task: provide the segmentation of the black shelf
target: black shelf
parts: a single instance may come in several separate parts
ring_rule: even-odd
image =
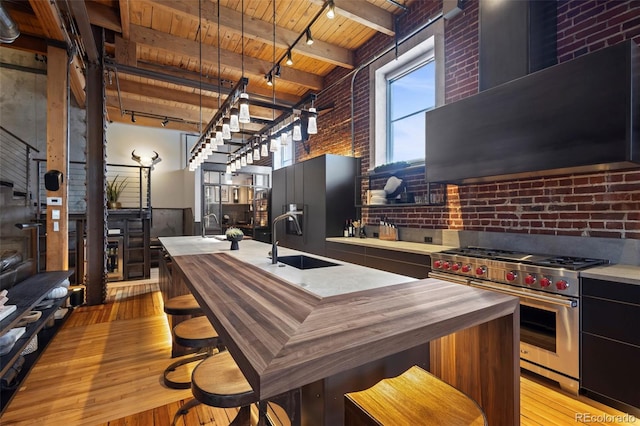
[[[31,354],[27,355],[16,385],[14,389],[0,391],[0,414],[3,412],[29,371],[57,330],[56,324],[52,329],[43,329],[48,320],[54,315],[57,310],[67,300],[68,296],[50,300],[50,307],[43,309],[41,318],[37,321],[26,326],[26,331],[15,343],[11,351],[0,358],[0,377],[4,376],[6,372],[10,369],[34,336],[38,334],[38,350]],[[58,286],[73,274],[73,270],[67,271],[57,271],[43,272],[30,277],[8,290],[9,303],[17,306],[16,310],[0,322],[0,336],[16,326],[24,314],[32,310],[43,300],[50,290]]]
[[[368,204],[362,203],[362,184],[363,180],[367,179],[369,183],[369,190],[375,189],[371,187],[371,180],[394,176],[403,176],[409,174],[414,174],[424,179],[425,173],[425,165],[422,164],[380,172],[373,172],[356,176],[355,180],[356,192],[355,206],[358,208],[384,208],[436,206],[445,206],[447,199],[447,183],[437,183],[423,182],[426,187],[425,196],[429,201],[435,197],[439,198],[439,201],[418,203],[401,203],[397,202],[385,204]]]

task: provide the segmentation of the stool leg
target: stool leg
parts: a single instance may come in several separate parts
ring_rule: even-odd
[[[186,364],[202,360],[210,356],[211,356],[208,351],[198,355],[177,361],[169,365],[164,371],[164,384],[168,387],[174,389],[189,389],[191,385],[191,382],[180,382],[174,381],[168,378],[168,374],[174,371],[179,367]]]
[[[186,415],[189,411],[192,408],[202,403],[194,398],[186,403],[176,411],[176,413],[171,424],[171,426],[175,426],[177,421],[179,417]]]

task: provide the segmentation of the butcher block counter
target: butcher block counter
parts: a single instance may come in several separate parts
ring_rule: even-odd
[[[173,261],[174,269],[199,302],[260,399],[270,399],[297,389],[300,404],[294,407],[294,424],[342,424],[343,393],[368,387],[383,378],[399,374],[414,364],[423,364],[435,374],[473,397],[483,408],[491,425],[519,425],[519,314],[517,298],[434,279],[417,280],[352,264],[314,256],[335,262],[336,266],[305,270],[279,264],[273,265],[267,255],[271,245],[249,240],[240,241],[240,250],[230,250],[230,242],[198,237],[167,237],[160,240]],[[429,355],[429,342],[462,330],[464,341],[451,342],[451,351]],[[279,257],[302,253],[279,247]]]

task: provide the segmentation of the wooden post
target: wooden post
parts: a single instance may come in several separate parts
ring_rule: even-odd
[[[68,56],[66,50],[49,45],[47,51],[47,171],[57,170],[63,173],[63,183],[57,191],[47,191],[47,197],[54,197],[60,199],[60,205],[48,205],[46,211],[46,271],[68,270],[68,196],[67,192],[68,184],[68,106]],[[55,213],[57,219],[52,219]]]

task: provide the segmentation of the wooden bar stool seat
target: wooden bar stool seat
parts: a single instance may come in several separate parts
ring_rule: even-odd
[[[412,425],[487,426],[487,421],[484,412],[475,401],[457,389],[417,366],[413,366],[398,377],[385,379],[368,389],[359,392],[345,393],[345,426]]]
[[[191,386],[192,392],[195,398],[185,404],[176,412],[172,424],[175,425],[178,418],[183,415],[187,414],[190,409],[199,404],[205,404],[213,407],[224,408],[240,407],[239,412],[229,425],[246,425],[251,424],[251,405],[259,402],[257,397],[250,385],[228,351],[224,351],[202,361],[197,365],[192,374]]]
[[[201,308],[199,304],[195,298],[192,294],[187,294],[185,295],[177,296],[167,300],[164,305],[164,313],[171,315],[202,315],[203,313]]]
[[[217,332],[206,316],[199,316],[187,320],[180,323],[174,327],[173,332],[174,341],[183,346],[193,348],[197,350],[196,354],[176,361],[169,365],[164,371],[164,382],[166,386],[175,389],[188,389],[191,385],[190,380],[184,381],[176,380],[171,378],[172,374],[181,366],[194,362],[202,360],[213,355],[215,350],[222,351],[224,348],[220,340]]]

